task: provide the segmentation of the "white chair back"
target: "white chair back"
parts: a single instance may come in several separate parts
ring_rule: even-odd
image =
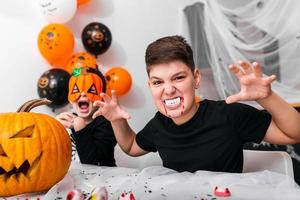
[[[266,151],[248,150],[244,150],[244,163],[243,172],[249,172],[262,171],[267,170],[280,173],[285,174],[291,177],[292,178],[294,178],[292,159],[288,153],[283,151]]]

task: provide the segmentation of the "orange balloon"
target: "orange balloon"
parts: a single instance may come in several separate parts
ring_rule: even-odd
[[[201,97],[199,96],[195,96],[195,102],[197,103],[201,102]]]
[[[90,1],[91,0],[77,0],[77,7],[81,6],[81,5],[86,3]]]
[[[73,34],[68,28],[61,24],[49,24],[40,31],[38,38],[38,47],[43,57],[52,65],[58,67],[64,67],[67,63],[71,56],[73,52],[74,46],[74,38]]]
[[[97,69],[98,68],[97,61],[95,56],[86,52],[80,52],[72,55],[72,56],[65,67],[65,70],[71,74],[72,74],[74,68],[86,67],[93,68]]]
[[[132,79],[128,71],[121,67],[114,67],[112,68],[106,72],[105,76],[107,85],[106,90],[106,91],[109,96],[111,96],[111,90],[115,90],[118,97],[126,94],[130,89],[132,84]]]

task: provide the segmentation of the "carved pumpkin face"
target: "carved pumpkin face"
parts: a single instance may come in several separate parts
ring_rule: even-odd
[[[9,196],[31,192],[40,192],[48,189],[62,179],[67,172],[71,161],[71,145],[69,135],[63,126],[54,118],[44,114],[20,112],[21,113],[1,113],[0,118],[0,196]]]
[[[100,93],[105,92],[105,88],[106,86],[104,77],[100,71],[95,69],[89,68],[74,68],[74,70],[72,76],[69,81],[69,93],[68,98],[70,102],[73,102],[77,100],[80,96],[82,92],[84,92],[89,100],[93,102],[97,100],[101,100]]]

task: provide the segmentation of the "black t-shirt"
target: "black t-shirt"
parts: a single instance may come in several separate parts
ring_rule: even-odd
[[[75,132],[73,128],[71,136],[74,139],[79,158],[81,163],[87,164],[91,164],[105,166],[116,166],[114,156],[114,148],[116,144],[116,141],[112,127],[109,121],[104,118],[103,116],[99,116],[90,123],[85,127],[79,131]]]
[[[198,170],[220,171],[227,172],[242,172],[243,164],[243,154],[242,145],[246,142],[251,142],[260,143],[264,137],[271,121],[271,115],[247,105],[238,103],[228,104],[222,101],[203,100],[200,104],[199,108],[193,117],[187,122],[181,125],[177,125],[169,118],[157,112],[153,119],[137,134],[136,139],[137,144],[143,149],[147,151],[158,152],[163,162],[163,166],[176,170],[180,172],[185,171],[194,172]]]

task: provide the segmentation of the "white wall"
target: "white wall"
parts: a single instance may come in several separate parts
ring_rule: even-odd
[[[105,24],[110,28],[113,38],[112,44],[109,50],[105,54],[98,56],[98,63],[104,73],[112,66],[123,66],[131,73],[133,80],[133,86],[130,92],[125,96],[120,99],[120,102],[128,112],[133,116],[129,122],[136,131],[140,130],[150,118],[154,116],[155,110],[154,105],[147,87],[147,78],[145,69],[144,56],[146,46],[155,39],[164,36],[178,34],[180,18],[179,9],[181,8],[183,0],[92,0],[88,3],[79,7],[74,18],[66,24],[72,31],[76,39],[76,46],[74,52],[84,51],[80,38],[82,29],[89,23],[93,21],[97,21]],[[50,65],[44,60],[39,51],[37,45],[37,38],[40,30],[48,23],[40,11],[37,0],[23,1],[25,0],[10,0],[1,2],[0,13],[0,56],[1,60],[0,69],[0,85],[2,93],[0,100],[0,112],[14,112],[24,102],[30,99],[38,98],[37,89],[37,80],[46,70],[50,69]],[[117,151],[116,155],[119,164],[127,166],[142,166],[147,157],[127,159],[122,152]],[[43,112],[55,116],[56,113],[69,109],[69,106],[59,109],[54,113],[46,106],[32,110],[35,112]],[[153,158],[153,155],[148,155],[148,158]]]

